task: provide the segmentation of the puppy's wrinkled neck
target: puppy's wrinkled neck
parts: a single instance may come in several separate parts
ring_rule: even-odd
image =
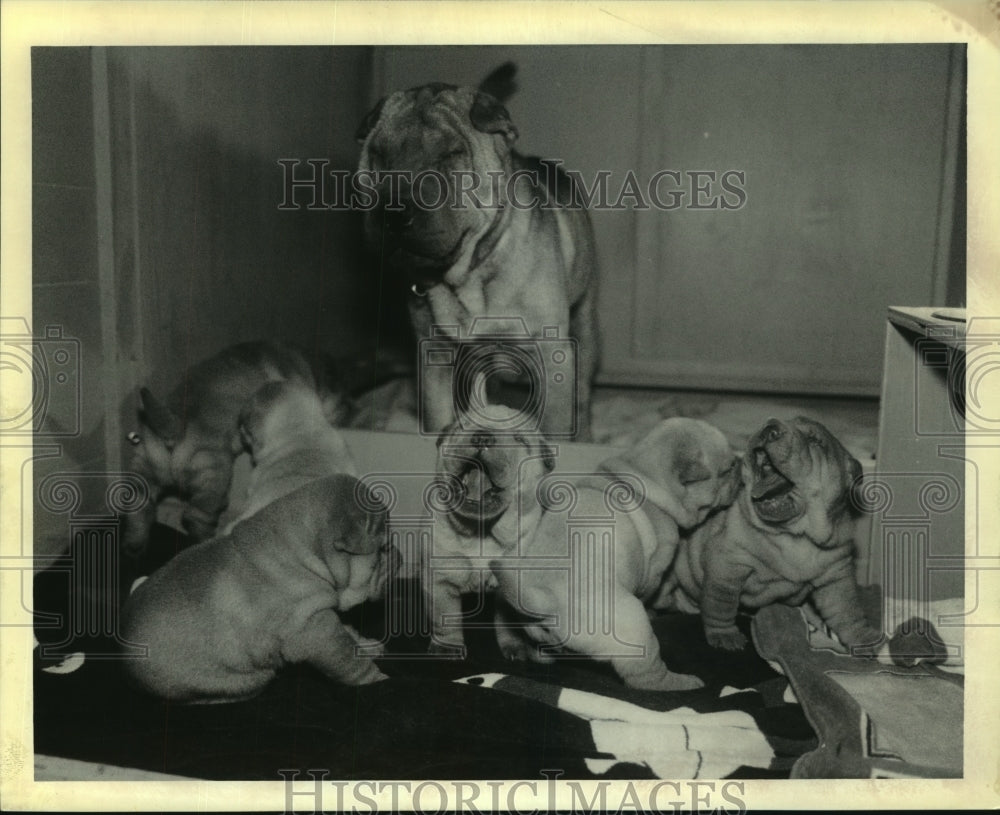
[[[507,511],[493,525],[491,531],[492,537],[506,550],[516,552],[521,551],[520,545],[523,539],[529,536],[536,528],[542,511],[540,506],[536,503],[529,508],[518,511]]]

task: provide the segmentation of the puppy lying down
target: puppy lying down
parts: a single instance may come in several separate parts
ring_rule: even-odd
[[[823,620],[846,646],[876,645],[883,636],[863,619],[855,578],[854,522],[850,505],[851,487],[861,473],[861,466],[822,424],[802,417],[786,423],[771,419],[749,441],[742,467],[745,486],[736,503],[682,537],[679,554],[654,607],[701,613],[706,637],[714,647],[738,651],[747,641],[734,622],[739,608],[756,609],[775,602],[798,605],[810,598]]]
[[[370,658],[356,654],[356,641],[337,615],[367,600],[382,598],[388,570],[394,568],[398,553],[387,543],[385,508],[369,494],[356,495],[357,480],[344,474],[314,481],[277,500],[235,527],[231,533],[183,550],[136,589],[123,606],[121,632],[127,643],[148,646],[148,656],[123,662],[131,680],[150,693],[178,702],[223,702],[250,698],[263,690],[283,665],[308,662],[333,680],[354,686],[386,678]]]
[[[629,687],[660,690],[683,690],[702,686],[700,678],[670,672],[660,657],[660,649],[644,604],[655,596],[676,553],[681,530],[701,524],[711,512],[734,501],[739,487],[738,462],[721,431],[702,421],[673,417],[662,422],[629,453],[602,463],[600,474],[581,477],[550,491],[572,499],[563,506],[550,505],[538,523],[537,530],[516,558],[493,561],[506,624],[496,628],[501,648],[508,657],[550,661],[556,653],[569,652],[608,662]]]

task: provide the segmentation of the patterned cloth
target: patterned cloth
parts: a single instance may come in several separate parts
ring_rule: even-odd
[[[750,648],[739,654],[722,653],[706,646],[698,617],[674,613],[653,621],[670,669],[700,676],[707,686],[698,690],[667,693],[627,689],[610,669],[589,660],[560,660],[550,665],[510,663],[503,659],[487,623],[493,616],[488,606],[467,623],[467,660],[427,659],[426,642],[417,635],[392,639],[380,664],[390,679],[356,689],[335,685],[308,667],[290,667],[259,697],[242,703],[186,706],[169,704],[140,694],[125,683],[120,659],[111,658],[120,647],[109,638],[72,636],[45,613],[71,618],[67,612],[75,591],[83,602],[98,601],[57,571],[36,576],[36,661],[34,681],[35,747],[40,754],[200,778],[280,780],[280,769],[325,769],[336,779],[539,779],[543,770],[561,770],[566,779],[719,778],[787,778],[797,758],[818,747],[816,737],[801,709],[787,693],[789,683]],[[382,608],[361,607],[348,621],[369,637],[385,627]],[[122,575],[121,596],[125,596],[132,576]],[[176,534],[158,526],[161,536]]]

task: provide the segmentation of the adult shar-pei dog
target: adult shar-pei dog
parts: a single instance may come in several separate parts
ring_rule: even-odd
[[[532,365],[504,364],[503,354],[488,368],[498,382],[535,378],[534,389],[542,398],[516,407],[535,411],[536,426],[549,437],[587,438],[590,427],[590,383],[598,356],[595,317],[596,261],[593,233],[587,211],[575,199],[571,179],[552,164],[519,155],[512,147],[519,134],[501,101],[482,90],[436,83],[390,94],[378,103],[361,124],[357,136],[362,145],[358,171],[377,193],[375,206],[366,214],[366,236],[382,265],[409,287],[409,310],[418,341],[432,337],[432,326],[448,326],[446,341],[452,345],[454,364],[421,364],[421,412],[424,432],[440,432],[456,418],[456,392],[461,406],[460,347],[467,351],[486,323],[495,348],[497,333],[529,340],[514,343],[521,351],[536,338]],[[512,87],[513,66],[508,64],[494,72],[481,87]]]

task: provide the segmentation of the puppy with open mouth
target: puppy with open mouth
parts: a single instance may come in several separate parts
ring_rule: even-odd
[[[853,486],[861,475],[861,465],[821,423],[799,416],[788,423],[771,418],[749,441],[743,461],[744,490],[738,500],[724,513],[720,513],[682,539],[681,550],[655,607],[701,613],[707,641],[715,647],[736,651],[746,646],[746,639],[734,624],[740,607],[752,610],[777,602],[798,605],[810,599],[821,617],[846,646],[875,645],[883,636],[866,622],[862,613],[855,576],[854,520],[850,497]]]
[[[698,677],[671,672],[660,656],[660,647],[645,606],[654,598],[676,553],[681,529],[692,528],[735,499],[740,485],[738,461],[721,431],[705,422],[687,418],[665,419],[631,451],[602,463],[599,473],[570,480],[543,492],[552,494],[537,530],[517,558],[493,562],[499,584],[501,621],[496,633],[502,650],[508,657],[550,661],[557,656],[584,656],[608,663],[629,687],[652,690],[689,690],[704,685]]]
[[[487,414],[466,412],[439,436],[436,493],[432,506],[436,521],[430,550],[421,552],[421,574],[426,608],[431,620],[430,652],[453,656],[464,655],[461,595],[475,592],[482,598],[497,586],[489,566],[490,559],[516,554],[522,541],[531,535],[543,511],[536,497],[536,486],[543,475],[554,468],[554,453],[541,434],[527,430],[520,432],[515,429],[525,416],[511,408],[491,404]]]

